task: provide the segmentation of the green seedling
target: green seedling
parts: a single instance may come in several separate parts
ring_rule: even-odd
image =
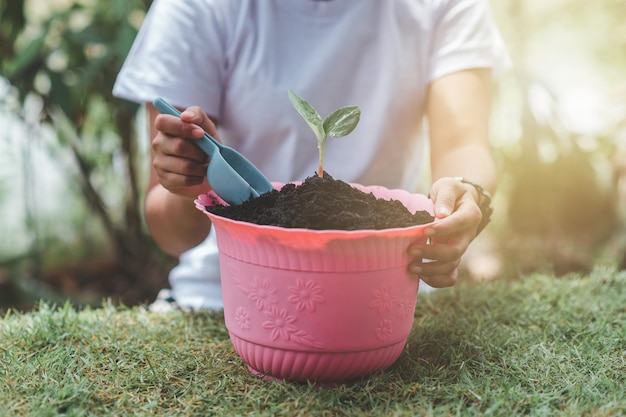
[[[315,109],[308,101],[291,91],[289,91],[289,97],[294,107],[305,120],[313,131],[317,139],[318,145],[319,157],[318,176],[323,178],[323,167],[326,144],[329,137],[340,137],[345,136],[352,132],[359,122],[361,112],[359,106],[348,106],[342,107],[334,111],[324,120]]]

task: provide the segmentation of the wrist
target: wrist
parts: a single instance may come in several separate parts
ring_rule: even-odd
[[[493,210],[491,206],[492,198],[490,193],[481,185],[462,177],[452,177],[456,180],[467,186],[471,190],[477,204],[480,209],[482,215],[482,219],[477,230],[478,235],[490,221]]]

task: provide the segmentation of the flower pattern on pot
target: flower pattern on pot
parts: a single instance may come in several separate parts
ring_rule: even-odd
[[[369,308],[377,310],[378,314],[388,313],[393,307],[396,302],[396,297],[392,293],[393,289],[391,285],[383,284],[377,289],[373,293],[373,300],[369,304]]]
[[[377,328],[375,332],[377,337],[381,342],[385,342],[391,335],[393,331],[393,326],[391,320],[386,319],[381,321],[380,321]]]
[[[405,299],[401,299],[398,301],[397,310],[397,316],[401,319],[405,319],[410,316],[414,312],[414,308],[413,299],[409,298],[403,298]]]
[[[301,279],[298,279],[296,287],[288,287],[291,294],[288,299],[288,301],[296,305],[297,311],[301,311],[308,310],[313,313],[316,309],[316,305],[326,301],[322,287],[311,280],[305,282]]]
[[[241,306],[237,308],[235,315],[235,320],[237,324],[238,327],[243,330],[247,330],[250,329],[250,315],[248,311],[243,307],[241,307]]]
[[[290,334],[295,333],[297,329],[290,325],[297,321],[295,317],[289,315],[286,309],[279,309],[275,307],[265,312],[268,321],[263,322],[262,327],[271,331],[271,337],[273,341],[279,338],[289,341],[290,339]]]
[[[324,345],[314,340],[314,338],[305,332],[294,327],[293,324],[297,321],[296,317],[290,315],[286,309],[279,309],[273,306],[272,309],[264,312],[268,320],[262,323],[263,328],[271,331],[270,335],[272,340],[276,340],[280,338],[287,341],[314,348],[323,349]]]
[[[275,296],[276,292],[265,279],[260,283],[259,280],[256,276],[253,283],[247,288],[237,280],[237,286],[247,295],[249,300],[255,302],[259,311],[269,311],[271,308],[278,303]]]

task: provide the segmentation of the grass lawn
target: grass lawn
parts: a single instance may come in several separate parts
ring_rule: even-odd
[[[265,382],[249,373],[232,348],[220,313],[155,315],[138,308],[116,308],[106,304],[100,309],[79,310],[69,305],[55,308],[43,303],[36,312],[23,314],[9,313],[0,319],[0,416],[140,416],[144,415],[221,416],[379,416],[520,415],[611,416],[626,415],[626,273],[601,268],[589,275],[558,278],[537,274],[520,281],[465,285],[420,296],[412,336],[400,359],[388,370],[344,387],[326,388],[306,384]]]

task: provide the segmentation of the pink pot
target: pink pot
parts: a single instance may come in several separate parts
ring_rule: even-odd
[[[203,194],[196,201],[196,206],[208,215],[215,228],[219,250],[225,321],[235,350],[254,373],[278,379],[326,382],[341,382],[351,380],[391,366],[402,352],[412,327],[419,280],[409,277],[407,270],[409,259],[405,251],[410,243],[423,240],[423,232],[428,224],[396,229],[351,231],[296,229],[259,225],[233,220],[207,213],[204,208],[212,200]],[[351,185],[382,198],[400,200],[410,211],[427,210],[432,213],[432,202],[425,196],[382,187]]]

